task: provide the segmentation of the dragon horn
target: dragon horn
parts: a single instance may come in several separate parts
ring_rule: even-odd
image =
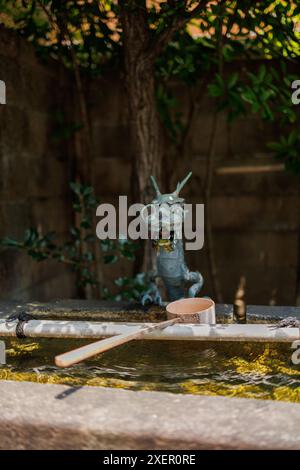
[[[175,191],[174,192],[175,195],[178,196],[180,191],[181,191],[184,186],[192,175],[192,172],[189,172],[189,173],[184,179],[182,182],[177,184],[177,187]]]
[[[161,195],[161,193],[157,184],[155,177],[151,175],[150,178],[155,191],[156,191],[156,195],[159,196]]]

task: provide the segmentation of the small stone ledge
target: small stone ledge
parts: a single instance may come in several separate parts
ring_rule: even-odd
[[[151,306],[142,307],[141,304],[130,302],[120,302],[89,300],[66,299],[49,302],[42,302],[34,301],[28,302],[6,301],[0,301],[0,320],[18,312],[25,311],[34,315],[38,318],[43,319],[49,318],[54,319],[85,319],[103,321],[121,321],[123,320],[137,322],[162,320],[166,318],[164,308]],[[247,305],[247,312],[249,319],[278,320],[290,316],[294,316],[300,318],[300,307],[286,306],[265,306]],[[231,304],[216,304],[216,310],[217,316],[221,322],[225,318],[232,317],[232,313],[233,309]]]
[[[180,395],[158,392],[136,392],[106,388],[83,387],[75,388],[59,385],[3,381],[0,384],[0,449],[159,449],[300,449],[300,405],[281,402],[233,398]]]

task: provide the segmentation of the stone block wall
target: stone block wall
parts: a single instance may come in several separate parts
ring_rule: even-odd
[[[55,64],[46,67],[37,58],[31,46],[15,34],[0,28],[0,77],[6,84],[6,104],[0,106],[0,237],[10,236],[22,239],[27,228],[36,226],[44,233],[50,230],[56,230],[60,237],[64,235],[70,224],[71,219],[70,204],[68,200],[68,190],[70,150],[65,142],[56,143],[53,137],[55,132],[55,116],[57,112],[67,109],[72,99],[72,85],[67,72]],[[66,268],[51,262],[37,263],[24,255],[8,250],[1,251],[0,264],[0,298],[30,299],[62,297],[70,297],[75,293],[73,280]]]

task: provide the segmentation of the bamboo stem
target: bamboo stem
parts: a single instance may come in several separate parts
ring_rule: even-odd
[[[247,165],[220,167],[216,169],[216,173],[220,175],[233,174],[247,174],[264,173],[279,172],[283,172],[285,168],[284,164],[268,164],[264,165],[251,165],[245,166]]]
[[[299,328],[276,328],[276,324],[190,324],[178,323],[165,328],[161,330],[153,329],[150,333],[143,336],[144,340],[192,341],[224,341],[253,342],[292,342],[300,338]],[[143,330],[149,326],[162,325],[155,323],[137,323],[75,321],[41,320],[30,320],[23,326],[23,330],[26,337],[30,338],[87,339],[96,340],[101,338],[132,333]],[[0,320],[0,337],[16,337],[16,321],[8,322],[4,320]]]

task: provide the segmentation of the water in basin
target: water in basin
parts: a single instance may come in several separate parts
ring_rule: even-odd
[[[217,395],[300,402],[300,366],[293,365],[291,359],[292,350],[289,344],[273,345],[258,343],[219,343],[196,341],[137,341],[129,343],[84,362],[67,369],[59,369],[54,366],[54,356],[92,341],[46,339],[34,340],[6,339],[7,355],[7,366],[0,366],[0,379],[33,381],[43,383],[59,383],[74,386],[85,385],[107,387],[115,387],[132,390],[146,390],[205,395]]]

